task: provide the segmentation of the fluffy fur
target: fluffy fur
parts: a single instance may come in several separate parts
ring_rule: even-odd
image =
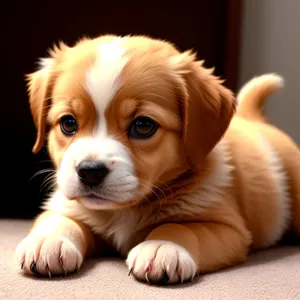
[[[268,74],[254,79],[244,86],[238,96],[239,104],[235,115],[236,102],[231,92],[189,51],[181,53],[170,43],[141,36],[116,37],[103,36],[96,39],[83,39],[72,48],[62,44],[50,51],[50,58],[42,60],[39,70],[28,76],[31,111],[37,130],[37,139],[32,151],[39,152],[47,136],[49,152],[57,171],[56,189],[43,206],[45,211],[37,219],[29,235],[21,242],[16,250],[19,264],[25,272],[42,275],[67,274],[79,269],[85,257],[113,248],[125,257],[129,270],[137,279],[157,283],[177,283],[192,279],[198,274],[217,270],[245,261],[249,250],[273,246],[289,229],[299,235],[300,225],[300,154],[298,148],[286,134],[267,123],[261,109],[265,98],[281,86],[282,78],[275,74]],[[89,188],[83,185],[76,171],[79,164],[86,159],[101,162],[110,170],[101,185]],[[154,135],[145,139],[136,139],[127,133],[134,119],[145,116],[157,121],[158,128]],[[60,125],[61,117],[71,114],[78,122],[78,131],[69,137],[63,134]]]

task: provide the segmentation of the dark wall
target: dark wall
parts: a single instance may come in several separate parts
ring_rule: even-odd
[[[31,152],[35,137],[35,131],[29,110],[24,79],[25,74],[34,71],[36,59],[47,55],[47,50],[55,42],[62,40],[71,46],[79,38],[83,36],[94,37],[101,34],[110,33],[122,35],[131,34],[146,34],[151,36],[170,40],[183,50],[194,48],[198,53],[198,57],[206,60],[206,66],[210,67],[215,66],[217,74],[229,79],[227,84],[230,88],[235,89],[237,67],[236,60],[237,52],[238,31],[236,27],[238,23],[240,2],[220,0],[187,1],[179,6],[176,1],[91,1],[44,1],[7,1],[6,6],[2,5],[0,13],[0,27],[1,33],[0,52],[2,61],[1,76],[1,116],[0,120],[2,169],[1,183],[2,189],[5,193],[1,200],[0,217],[33,217],[39,210],[39,206],[45,191],[40,191],[42,182],[47,174],[39,175],[30,180],[34,173],[45,168],[51,167],[45,149],[35,157]]]

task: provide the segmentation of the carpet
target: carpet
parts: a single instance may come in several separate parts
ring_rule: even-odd
[[[43,300],[110,299],[153,300],[157,299],[172,300],[178,299],[182,300],[187,299],[213,299],[231,300],[240,299],[244,300],[281,299],[300,299],[300,248],[293,246],[285,246],[259,252],[251,255],[245,264],[216,273],[201,276],[192,283],[177,286],[161,287],[151,286],[135,281],[132,276],[128,277],[128,271],[123,261],[116,258],[94,259],[86,261],[79,273],[63,278],[36,278],[22,275],[19,270],[14,258],[14,250],[20,240],[25,236],[31,225],[32,221],[14,220],[0,220],[0,299],[36,300]]]

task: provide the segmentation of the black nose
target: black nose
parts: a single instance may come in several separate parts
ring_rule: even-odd
[[[78,165],[77,170],[77,172],[78,176],[82,183],[91,187],[95,186],[102,182],[106,175],[108,174],[109,170],[104,164],[100,162],[90,161],[83,161]]]

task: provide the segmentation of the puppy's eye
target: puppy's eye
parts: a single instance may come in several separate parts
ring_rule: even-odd
[[[60,121],[60,125],[62,132],[66,135],[74,135],[78,129],[77,121],[76,120],[72,115],[65,115],[67,116],[63,116]]]
[[[145,139],[150,137],[154,135],[157,130],[158,126],[156,122],[150,118],[148,117],[142,116],[137,118],[133,121],[129,127],[128,132],[128,136],[132,138],[139,139]]]

